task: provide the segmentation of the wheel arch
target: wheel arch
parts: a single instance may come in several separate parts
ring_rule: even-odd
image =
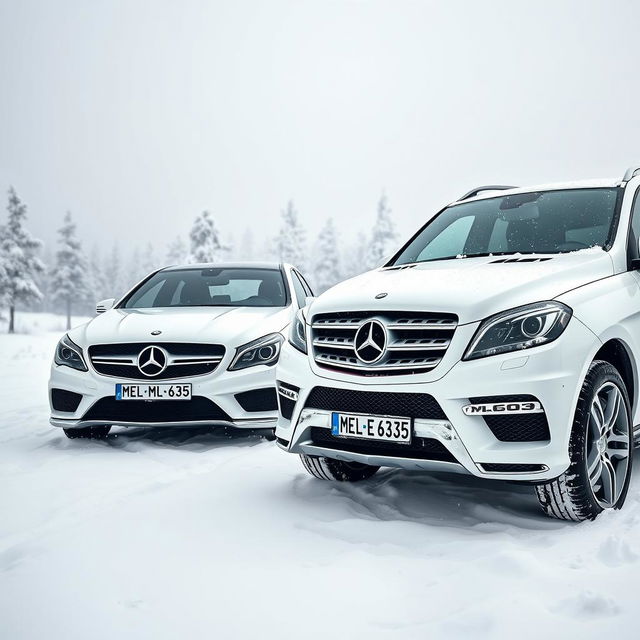
[[[636,405],[637,395],[636,389],[637,377],[637,372],[629,347],[623,340],[616,338],[612,338],[603,343],[594,356],[592,360],[602,360],[607,362],[616,368],[620,374],[626,386],[633,414]]]

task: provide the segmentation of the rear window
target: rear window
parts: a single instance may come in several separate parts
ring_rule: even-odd
[[[134,308],[223,306],[270,307],[283,307],[287,305],[287,292],[281,270],[275,269],[226,268],[184,269],[160,271],[145,281],[126,298],[121,308]]]

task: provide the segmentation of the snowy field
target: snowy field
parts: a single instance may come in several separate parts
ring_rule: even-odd
[[[260,437],[201,432],[114,429],[106,442],[70,440],[48,424],[46,385],[50,358],[64,321],[43,317],[29,320],[30,335],[0,336],[0,639],[51,639],[299,638],[393,639],[438,638],[569,638],[638,637],[637,605],[640,580],[640,473],[633,482],[625,510],[579,526],[556,522],[542,515],[529,488],[464,478],[386,471],[359,485],[334,485],[309,478],[295,456],[286,455]]]

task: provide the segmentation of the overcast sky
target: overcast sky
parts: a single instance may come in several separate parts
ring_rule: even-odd
[[[628,164],[640,161],[640,3],[636,2],[374,2],[194,1],[0,0],[0,189],[13,184],[28,205],[32,230],[50,243],[66,209],[73,211],[86,241],[163,244],[177,234],[185,236],[196,213],[210,209],[224,233],[240,236],[247,225],[271,237],[286,201],[292,197],[312,233],[329,214],[335,217],[347,237],[370,226],[380,192],[386,191],[401,234],[405,237],[436,209],[479,183],[524,184],[621,175]]]

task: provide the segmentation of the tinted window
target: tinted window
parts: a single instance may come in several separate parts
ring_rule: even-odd
[[[562,190],[511,195],[458,204],[448,207],[423,229],[401,252],[393,264],[401,264],[476,255],[519,253],[563,253],[595,246],[605,247],[611,234],[619,189],[614,188]]]
[[[640,188],[636,191],[632,213],[632,220],[631,231],[629,235],[629,246],[628,254],[631,259],[636,259],[640,257],[638,248],[638,244],[640,237]]]
[[[286,290],[282,273],[276,269],[222,268],[194,269],[185,269],[161,271],[150,278],[133,291],[121,306],[127,308],[180,307],[205,306],[235,306],[280,307],[286,306],[287,299]]]
[[[305,306],[305,302],[307,295],[310,295],[305,289],[304,285],[301,279],[295,271],[292,271],[292,277],[294,290],[297,301],[299,306],[301,307]]]

